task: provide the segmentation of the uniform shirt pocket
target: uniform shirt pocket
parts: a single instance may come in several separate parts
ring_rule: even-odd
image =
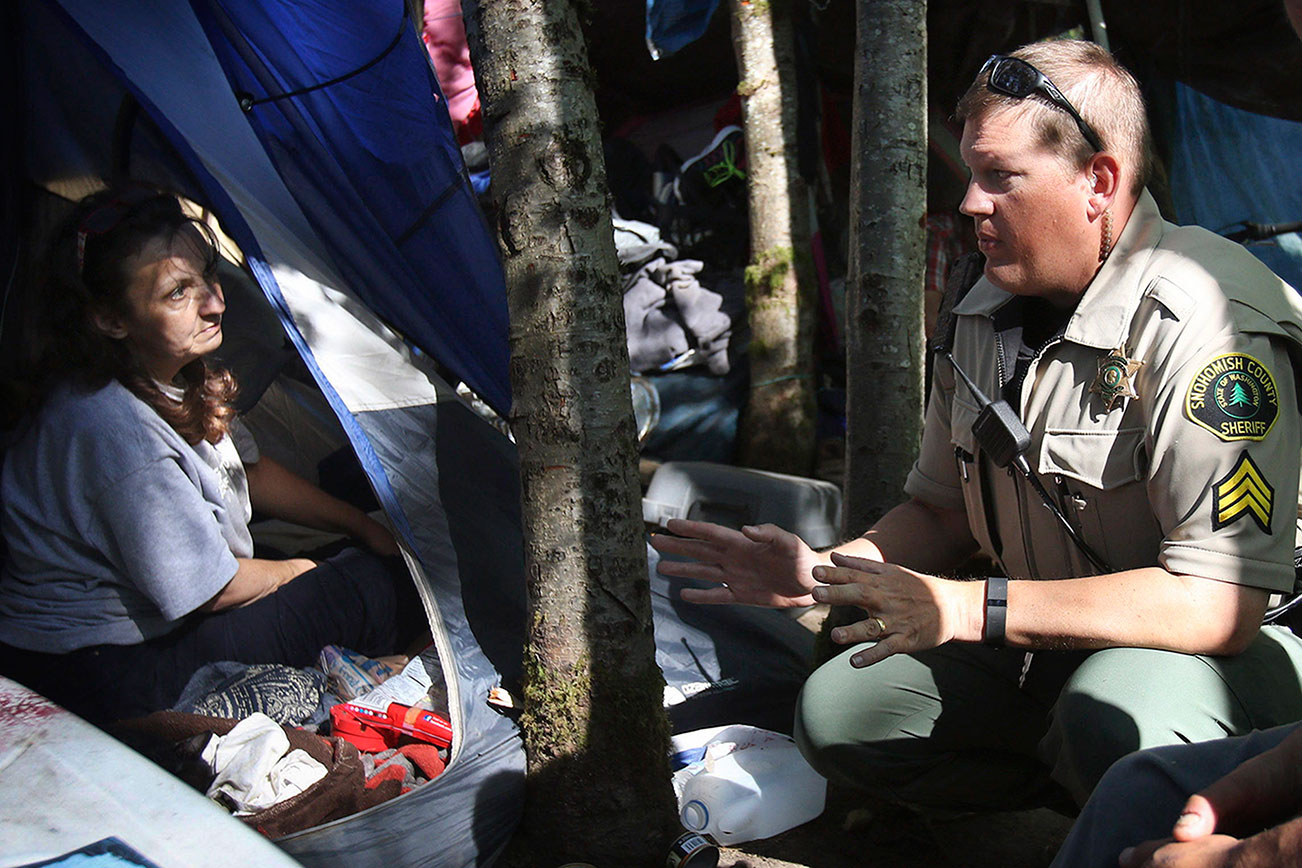
[[[1109,490],[1144,479],[1146,474],[1143,446],[1145,433],[1143,428],[1125,428],[1114,430],[1081,430],[1047,429],[1043,439],[1038,471],[1042,474],[1053,474],[1075,480],[1087,486],[1101,490]]]
[[[1155,553],[1163,537],[1147,496],[1147,465],[1144,430],[1139,428],[1101,431],[1053,430],[1046,431],[1039,463],[1040,474],[1053,481],[1050,486],[1069,521],[1104,560],[1112,571],[1156,564]],[[1072,561],[1068,573],[1078,575],[1096,571],[1065,537],[1060,543]]]
[[[1000,550],[997,540],[997,529],[991,526],[993,518],[988,514],[986,500],[977,463],[979,449],[972,430],[980,411],[977,406],[964,400],[957,391],[951,403],[951,440],[955,448],[954,458],[961,481],[964,505],[968,518],[969,527],[980,549],[992,558],[998,559]]]
[[[976,453],[976,445],[973,433],[973,426],[979,413],[979,408],[974,404],[968,402],[960,391],[956,391],[952,401],[951,418],[951,439],[954,445],[962,449],[971,456]]]

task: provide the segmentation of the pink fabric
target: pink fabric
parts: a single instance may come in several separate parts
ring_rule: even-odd
[[[447,101],[452,121],[459,131],[479,108],[479,100],[473,74],[459,0],[424,0],[423,39],[434,65],[438,80]]]

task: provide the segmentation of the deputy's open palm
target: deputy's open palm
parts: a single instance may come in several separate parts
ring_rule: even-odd
[[[809,592],[815,584],[811,569],[820,562],[819,557],[801,538],[774,525],[768,524],[735,530],[712,523],[673,519],[666,525],[671,534],[652,535],[651,544],[661,554],[690,557],[691,561],[660,560],[658,571],[665,576],[695,579],[718,583],[716,587],[683,589],[682,598],[688,602],[721,604],[736,603],[778,608],[806,606],[814,602]]]

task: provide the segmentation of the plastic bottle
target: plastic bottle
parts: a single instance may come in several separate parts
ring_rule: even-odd
[[[704,759],[683,771],[695,770],[684,783],[679,801],[681,822],[685,828],[708,836],[721,845],[730,845],[773,836],[819,816],[824,809],[827,781],[807,764],[790,737],[755,728],[734,726],[722,729],[706,746]]]

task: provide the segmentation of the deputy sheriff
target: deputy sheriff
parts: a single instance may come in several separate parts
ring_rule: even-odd
[[[661,573],[712,583],[681,594],[688,601],[786,606],[826,603],[861,607],[866,618],[833,631],[833,641],[855,646],[811,675],[798,704],[795,736],[809,761],[829,779],[920,805],[1000,809],[1081,804],[1112,761],[1138,748],[1246,732],[1302,718],[1302,641],[1283,628],[1260,626],[1271,595],[1292,592],[1299,467],[1299,414],[1293,358],[1302,358],[1302,306],[1292,289],[1241,248],[1201,229],[1167,224],[1144,186],[1149,170],[1146,112],[1135,80],[1103,49],[1082,41],[1053,41],[990,59],[958,106],[962,155],[972,175],[960,209],[974,221],[984,272],[953,307],[935,369],[921,452],[905,486],[908,497],[862,536],[829,552],[814,552],[796,536],[769,525],[738,530],[678,520],[652,542],[659,551],[695,560],[660,562]],[[994,559],[1000,575],[981,582],[943,579],[979,551]],[[1029,432],[1029,447],[1016,437],[1021,422]]]

